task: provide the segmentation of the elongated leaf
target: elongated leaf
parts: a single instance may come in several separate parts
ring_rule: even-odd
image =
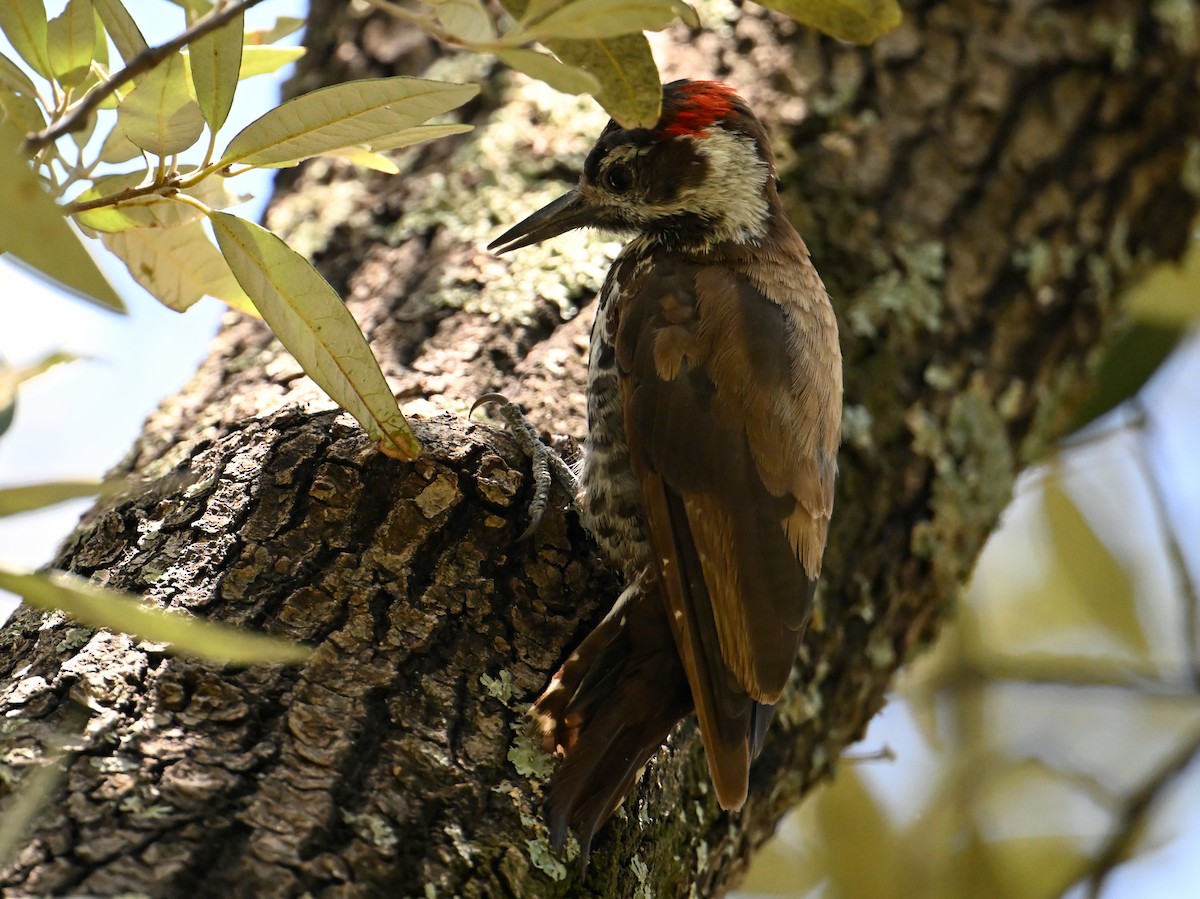
[[[1045,598],[1068,607],[1072,604],[1084,610],[1089,618],[1104,629],[1105,635],[1143,658],[1149,651],[1145,632],[1138,613],[1137,598],[1130,578],[1081,513],[1057,475],[1047,479],[1043,492],[1044,508],[1052,539],[1057,568],[1055,576],[1061,579],[1059,589]]]
[[[14,92],[32,97],[37,97],[37,91],[33,82],[22,69],[5,55],[0,54],[0,87],[7,87]]]
[[[524,33],[541,40],[548,38],[583,39],[600,39],[644,31],[657,31],[667,26],[677,17],[695,19],[695,13],[685,4],[672,0],[577,0],[559,7],[545,16],[533,21],[523,20],[520,24]]]
[[[366,168],[392,175],[399,174],[399,168],[392,160],[365,147],[345,148],[320,154],[325,157],[341,158]]]
[[[1072,429],[1079,429],[1138,393],[1174,351],[1188,333],[1181,325],[1148,321],[1139,321],[1133,323],[1106,351],[1094,378],[1092,393],[1072,421]]]
[[[3,0],[0,4],[0,28],[21,58],[40,74],[52,78],[52,72],[47,51],[47,22],[46,13],[42,0]]]
[[[102,144],[99,156],[100,161],[113,164],[129,161],[141,155],[143,151],[129,140],[118,124],[109,133]]]
[[[109,51],[108,38],[104,28],[103,22],[94,7],[94,0],[88,0],[92,7],[93,29],[95,37],[93,52],[93,61],[107,72],[109,68]]]
[[[93,0],[96,11],[123,60],[127,63],[140,53],[146,50],[148,46],[140,30],[121,0]]]
[[[897,26],[901,20],[901,11],[897,0],[761,0],[762,5],[780,12],[838,39],[858,44],[869,44]]]
[[[242,80],[259,75],[272,73],[303,56],[307,50],[302,47],[247,46],[243,47],[238,79]]]
[[[40,375],[59,364],[74,361],[77,357],[69,353],[59,351],[48,354],[32,364],[14,369],[0,357],[0,434],[4,433],[11,424],[17,400],[17,392],[21,384]]]
[[[73,214],[73,218],[76,223],[93,231],[112,232],[138,226],[120,207],[102,207]],[[145,180],[146,172],[129,172],[102,176],[95,179],[92,186],[75,198],[75,202],[84,203],[106,197],[114,196],[127,189],[137,186]]]
[[[469,132],[474,128],[470,125],[454,123],[445,124],[421,125],[403,129],[380,139],[372,141],[367,145],[372,151],[379,152],[399,149],[442,137]]]
[[[497,56],[512,68],[544,82],[558,91],[569,94],[595,94],[601,91],[601,84],[595,76],[577,67],[565,65],[547,54],[527,49],[516,48],[496,51]]]
[[[71,228],[59,208],[46,192],[21,149],[22,133],[9,122],[0,122],[0,209],[20,210],[20,215],[0,215],[0,250],[6,251],[38,272],[40,276],[57,283],[91,301],[110,309],[124,312],[124,305],[84,248],[79,237]]]
[[[338,404],[352,414],[385,454],[401,459],[415,459],[421,448],[407,424],[363,334],[340,298],[310,263],[267,230],[230,214],[217,212],[210,217],[217,240],[236,277],[281,342],[301,364],[307,374]]]
[[[318,155],[328,157],[343,158],[365,167],[390,174],[399,174],[399,169],[389,158],[380,155],[381,152],[400,149],[446,136],[473,131],[473,126],[462,124],[443,124],[441,125],[423,125],[401,130],[369,144],[326,151]]]
[[[255,46],[272,44],[285,37],[296,32],[306,24],[306,20],[302,17],[281,16],[276,19],[275,23],[271,28],[255,30],[245,33],[245,46]]]
[[[649,43],[644,34],[631,34],[612,38],[593,40],[571,40],[553,39],[543,42],[564,64],[584,70],[598,79],[602,88],[594,96],[609,115],[624,128],[653,127],[661,113],[661,81]]]
[[[0,488],[0,517],[14,515],[47,507],[71,500],[95,495],[105,490],[105,483],[96,481],[80,481],[76,482],[51,482],[4,488]]]
[[[0,821],[0,868],[7,867],[26,842],[36,826],[37,821],[53,798],[66,774],[65,767],[60,757],[46,760],[24,775],[15,789],[11,788],[5,806],[5,812]]]
[[[301,663],[312,653],[309,648],[297,643],[194,618],[182,613],[170,612],[147,604],[130,594],[100,588],[79,577],[63,572],[44,574],[21,574],[0,570],[0,588],[21,596],[30,604],[45,610],[61,610],[81,624],[125,633],[142,640],[168,644],[176,653],[218,662],[242,665],[277,663]]]
[[[241,292],[225,259],[211,243],[200,221],[192,221],[175,227],[161,228],[136,228],[102,236],[103,244],[125,263],[134,279],[166,306],[181,313],[207,294],[221,299]]]
[[[129,140],[147,152],[163,157],[179,153],[195,144],[204,127],[204,118],[197,103],[188,92],[189,82],[184,60],[180,54],[174,54],[149,72],[118,107],[118,122]]]
[[[48,23],[47,39],[49,63],[60,84],[69,87],[77,86],[89,71],[96,43],[95,17],[90,0],[68,0],[63,12]]]
[[[220,161],[225,165],[236,162],[259,166],[285,165],[330,150],[366,144],[460,106],[478,93],[478,86],[454,84],[400,76],[349,82],[317,90],[288,101],[250,124],[231,141]]]
[[[23,133],[39,131],[45,126],[46,120],[32,93],[15,92],[6,84],[0,84],[0,113]]]
[[[225,123],[232,105],[239,78],[244,30],[244,14],[233,17],[227,24],[191,43],[189,55],[192,81],[199,106],[212,131],[217,131]]]
[[[467,42],[490,42],[497,36],[492,18],[480,0],[428,0],[445,31]]]

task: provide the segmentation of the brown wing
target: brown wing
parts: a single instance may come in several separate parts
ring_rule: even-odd
[[[758,747],[773,705],[787,682],[809,610],[830,514],[840,411],[840,360],[832,311],[813,271],[819,295],[774,299],[763,291],[774,283],[761,277],[757,283],[731,267],[705,267],[668,259],[644,269],[615,312],[616,353],[631,461],[641,486],[657,574],[697,710],[716,791],[723,807],[739,807],[745,798],[749,764]],[[807,257],[788,262],[807,266]]]

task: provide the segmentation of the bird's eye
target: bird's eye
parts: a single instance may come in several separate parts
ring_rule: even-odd
[[[603,180],[606,187],[615,194],[621,194],[629,190],[633,181],[632,173],[628,166],[619,163],[611,166],[604,173]]]

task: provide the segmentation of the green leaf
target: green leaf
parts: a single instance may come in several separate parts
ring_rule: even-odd
[[[109,52],[108,39],[102,20],[94,7],[94,0],[90,0],[89,5],[93,6],[92,14],[95,39],[93,51],[93,61],[107,73],[109,66]]]
[[[7,792],[4,814],[0,822],[0,868],[8,867],[31,836],[39,820],[66,777],[66,770],[60,754],[46,759],[23,775],[14,787],[11,782],[11,775],[6,770]],[[6,763],[5,768],[11,770]]]
[[[0,54],[0,87],[7,87],[15,93],[23,94],[32,97],[37,97],[37,91],[33,82],[25,72],[15,63],[3,54]]]
[[[332,151],[328,151],[319,155],[326,157],[341,158],[363,167],[391,175],[398,174],[400,170],[392,160],[365,147],[353,147]]]
[[[118,122],[130,141],[146,151],[162,157],[173,155],[194,146],[204,128],[204,118],[197,103],[190,95],[186,64],[181,54],[174,54],[149,72],[118,107]]]
[[[68,0],[63,12],[48,23],[47,39],[49,63],[59,83],[67,87],[73,87],[82,82],[90,68],[96,43],[95,16],[90,0]]]
[[[94,231],[110,232],[138,226],[121,207],[108,206],[71,214],[76,223]],[[97,177],[90,188],[75,197],[74,202],[83,203],[117,194],[122,191],[139,185],[146,177],[146,171],[135,171]]]
[[[122,163],[141,156],[143,151],[129,140],[119,125],[113,127],[102,144],[99,156],[101,162],[113,164]]]
[[[303,56],[306,51],[304,47],[281,47],[247,45],[243,47],[240,68],[238,75],[239,81],[259,75],[272,73]]]
[[[1159,264],[1138,281],[1123,300],[1130,318],[1135,321],[1186,328],[1200,321],[1200,231],[1194,231],[1190,247],[1178,263],[1168,262]]]
[[[547,54],[527,49],[514,48],[495,51],[497,56],[509,66],[547,84],[556,90],[568,94],[595,94],[601,91],[601,84],[596,77],[580,68],[566,65]]]
[[[271,232],[227,213],[214,212],[210,217],[217,240],[236,277],[283,345],[291,352],[307,373],[331,398],[354,416],[386,455],[411,461],[421,451],[360,329],[343,302],[312,265]]]
[[[236,91],[241,63],[244,28],[244,14],[233,17],[227,24],[191,43],[189,55],[192,82],[200,109],[213,132],[218,131],[227,119]]]
[[[0,28],[21,58],[40,74],[49,78],[53,76],[47,51],[47,22],[46,13],[42,0],[3,0],[0,4]]]
[[[366,146],[372,151],[379,152],[399,149],[442,137],[469,132],[473,130],[473,126],[455,123],[420,125],[403,129],[388,135],[383,138],[369,142]]]
[[[46,124],[45,117],[37,101],[37,90],[32,81],[22,69],[4,55],[0,53],[0,113],[24,132],[33,132],[41,130]]]
[[[454,84],[400,76],[388,78],[353,81],[313,91],[289,101],[252,122],[231,141],[220,161],[222,165],[240,162],[249,165],[270,167],[288,165],[326,151],[371,143],[399,130],[410,127],[462,105],[478,93],[478,86]]]
[[[106,484],[98,481],[82,481],[78,482],[51,482],[4,488],[0,488],[0,517],[9,516],[32,511],[75,499],[93,496],[104,491]]]
[[[127,63],[149,47],[136,23],[120,0],[93,0],[94,6],[107,31],[123,60]]]
[[[1077,430],[1134,396],[1158,370],[1161,365],[1179,344],[1187,332],[1184,327],[1147,321],[1134,323],[1112,344],[1107,348],[1095,377],[1095,385],[1090,396],[1071,423],[1073,430]]]
[[[496,33],[492,18],[480,0],[427,0],[445,31],[469,43],[486,43],[495,39]]]
[[[1075,604],[1087,610],[1088,617],[1101,626],[1115,641],[1128,647],[1140,658],[1145,657],[1149,649],[1139,616],[1134,589],[1129,577],[1080,512],[1058,476],[1047,478],[1043,491],[1044,510],[1052,538],[1052,554],[1057,563],[1056,575],[1067,588],[1054,594],[1056,600],[1070,606],[1072,597]]]
[[[631,34],[612,38],[580,41],[556,39],[545,40],[545,45],[566,65],[584,70],[597,78],[601,86],[595,97],[609,115],[624,128],[652,127],[661,115],[661,81],[648,40],[643,34]]]
[[[685,4],[672,0],[641,0],[577,0],[561,6],[533,21],[528,20],[531,9],[519,24],[522,33],[541,40],[548,38],[572,39],[576,40],[609,38],[644,31],[659,31],[678,17],[694,17],[694,12]]]
[[[4,113],[0,117],[8,120],[24,133],[40,131],[45,125],[46,121],[41,109],[35,99],[36,93],[17,92],[6,83],[0,83],[0,112]],[[0,73],[4,66],[0,64]]]
[[[86,580],[64,572],[44,574],[21,574],[0,570],[0,588],[21,596],[29,604],[48,611],[60,610],[81,624],[125,633],[142,640],[167,644],[179,654],[222,663],[245,665],[277,663],[301,663],[310,656],[312,650],[298,643],[194,618],[184,613],[168,611],[151,605],[130,594],[95,587]]]
[[[69,353],[58,351],[49,354],[32,364],[15,370],[0,357],[0,434],[4,433],[11,425],[17,399],[18,388],[25,382],[42,374],[58,364],[74,361],[78,357]]]
[[[761,0],[762,5],[783,13],[806,25],[813,27],[837,39],[858,44],[869,44],[900,24],[902,16],[897,0]]]
[[[474,126],[450,123],[438,125],[422,125],[400,130],[384,138],[367,144],[349,147],[342,147],[317,154],[326,157],[342,158],[359,165],[389,174],[399,174],[399,169],[389,158],[380,155],[381,152],[396,150],[442,137],[472,131]]]
[[[275,23],[271,28],[255,30],[245,33],[245,43],[246,47],[271,44],[296,32],[306,24],[305,18],[299,17],[282,16],[277,18]]]
[[[102,235],[101,239],[105,246],[125,263],[134,279],[166,306],[181,313],[206,295],[222,299],[237,297],[241,290],[225,259],[208,238],[201,222],[193,221],[175,227],[161,228],[138,228]]]
[[[0,215],[0,250],[6,251],[38,272],[41,277],[60,284],[84,298],[112,310],[123,312],[125,307],[83,246],[80,238],[71,228],[61,210],[46,192],[41,181],[34,173],[22,148],[23,134],[9,122],[0,122],[0,209],[21,210],[20,215]]]

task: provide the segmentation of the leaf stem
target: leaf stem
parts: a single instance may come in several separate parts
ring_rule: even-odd
[[[241,0],[218,11],[210,12],[173,39],[156,47],[149,47],[139,53],[123,68],[93,88],[78,103],[45,129],[27,136],[24,145],[25,152],[31,153],[40,150],[64,135],[82,127],[87,118],[103,101],[123,84],[152,69],[168,57],[193,41],[218,29],[238,15],[261,2],[263,0]]]

